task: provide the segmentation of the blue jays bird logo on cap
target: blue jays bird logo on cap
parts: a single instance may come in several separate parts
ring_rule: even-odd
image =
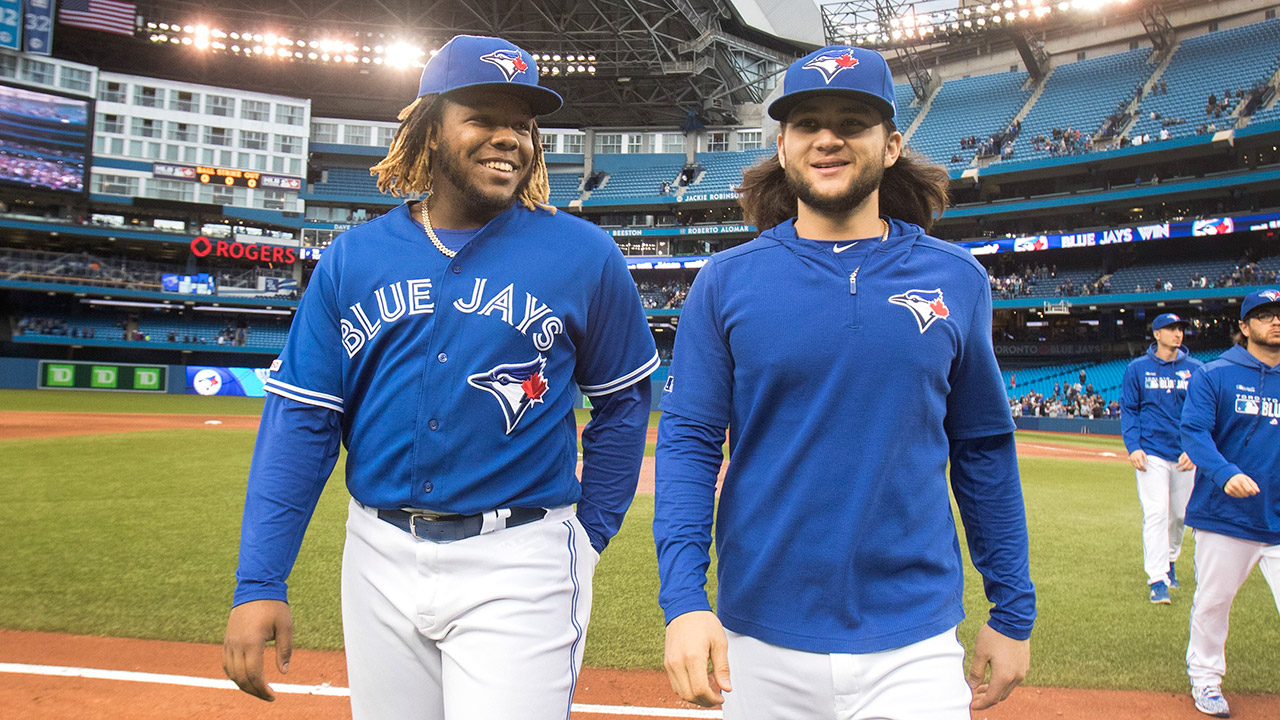
[[[506,421],[506,434],[510,434],[531,405],[545,402],[542,398],[548,387],[543,374],[547,360],[540,354],[536,359],[523,363],[501,364],[487,372],[470,375],[467,381],[470,386],[489,392],[498,400]]]
[[[1268,299],[1273,302],[1280,302],[1280,291],[1272,290],[1259,291],[1258,295]]]
[[[828,85],[841,72],[855,67],[860,63],[853,55],[851,49],[841,49],[825,53],[808,61],[802,68],[816,70],[821,73]]]
[[[502,72],[507,81],[511,81],[517,74],[524,73],[528,68],[528,64],[518,51],[505,49],[500,49],[480,57],[480,59],[499,68]]]
[[[906,308],[911,311],[917,322],[922,335],[937,319],[945,319],[949,317],[949,310],[944,301],[941,289],[932,290],[912,290],[890,297],[889,302]]]

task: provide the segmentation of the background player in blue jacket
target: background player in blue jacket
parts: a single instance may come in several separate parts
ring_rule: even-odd
[[[946,172],[902,152],[902,136],[894,127],[894,83],[883,57],[866,49],[838,46],[821,49],[791,65],[769,114],[782,123],[777,155],[746,174],[741,200],[747,219],[766,230],[756,240],[714,256],[698,275],[684,305],[659,430],[655,532],[667,634],[666,665],[673,687],[687,700],[706,705],[724,700],[727,720],[829,717],[968,720],[971,708],[986,708],[1006,697],[1027,672],[1035,593],[1029,578],[1026,529],[1011,419],[991,343],[991,299],[986,273],[971,255],[923,232],[945,205]],[[995,607],[980,631],[967,683],[955,627],[963,616],[961,555],[950,508],[946,473],[947,461],[972,555]],[[718,564],[717,612],[712,614],[705,589],[716,482],[727,427],[730,457],[715,523]]]
[[[1174,313],[1163,313],[1151,322],[1154,342],[1143,356],[1132,361],[1126,368],[1122,382],[1121,419],[1123,439],[1136,474],[1138,498],[1143,512],[1143,558],[1151,603],[1170,604],[1169,587],[1178,587],[1174,563],[1180,554],[1184,533],[1184,513],[1194,480],[1194,466],[1182,449],[1179,425],[1189,380],[1192,374],[1202,363],[1190,357],[1182,345],[1188,322]]]
[[[1226,670],[1225,649],[1230,608],[1235,595],[1255,565],[1259,566],[1280,608],[1280,289],[1254,292],[1241,301],[1240,343],[1197,371],[1192,378],[1181,422],[1183,446],[1197,467],[1194,489],[1186,511],[1186,523],[1194,529],[1196,590],[1192,605],[1189,640],[1186,661],[1196,707],[1207,714],[1228,718],[1230,709],[1219,688]]]
[[[280,671],[287,670],[292,630],[285,583],[340,442],[347,448],[346,477],[351,499],[342,567],[343,630],[354,717],[466,720],[566,718],[580,666],[595,562],[620,525],[635,490],[647,430],[650,374],[659,361],[636,288],[615,242],[597,227],[547,207],[548,183],[534,116],[560,108],[560,96],[537,85],[538,69],[530,54],[501,39],[458,35],[426,64],[417,101],[405,109],[387,158],[374,168],[383,191],[429,195],[341,235],[324,253],[307,287],[282,354],[273,366],[249,479],[234,600],[224,643],[224,668],[243,690],[268,700],[274,697],[261,676],[265,641],[275,640]],[[573,386],[594,399],[593,420],[583,433],[583,472],[578,478]]]

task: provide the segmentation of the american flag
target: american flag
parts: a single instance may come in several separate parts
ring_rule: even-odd
[[[117,0],[61,0],[61,8],[59,14],[59,22],[64,25],[124,35],[132,36],[135,31],[136,5],[130,2],[121,2]]]

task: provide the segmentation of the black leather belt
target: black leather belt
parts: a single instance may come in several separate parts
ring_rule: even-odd
[[[431,513],[419,513],[397,509],[378,509],[377,517],[409,533],[417,539],[439,542],[453,542],[483,534],[485,514],[465,515],[453,514],[439,515]],[[511,508],[509,516],[505,518],[505,524],[493,529],[510,528],[529,523],[544,518],[547,512],[545,508]]]

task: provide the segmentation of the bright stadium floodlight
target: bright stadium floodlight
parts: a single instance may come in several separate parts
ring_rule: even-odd
[[[408,68],[416,56],[416,49],[407,43],[403,42],[396,42],[387,47],[384,54],[386,64],[397,69],[403,69]]]

